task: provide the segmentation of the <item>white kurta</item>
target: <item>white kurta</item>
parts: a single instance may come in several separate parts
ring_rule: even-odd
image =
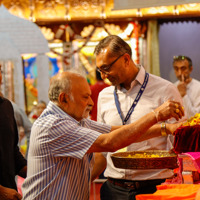
[[[188,119],[193,116],[197,113],[200,113],[200,82],[198,80],[194,79],[192,79],[192,80],[187,86],[187,90],[186,94],[183,98],[183,104],[185,111],[186,114]],[[179,81],[175,82],[176,87],[179,83]]]

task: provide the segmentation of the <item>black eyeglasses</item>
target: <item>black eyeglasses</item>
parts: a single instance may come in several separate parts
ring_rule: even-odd
[[[125,54],[125,53],[121,55],[114,60],[111,64],[107,65],[103,65],[102,64],[101,69],[97,67],[96,68],[97,71],[101,73],[108,74],[110,69],[115,62],[117,62],[117,60]]]

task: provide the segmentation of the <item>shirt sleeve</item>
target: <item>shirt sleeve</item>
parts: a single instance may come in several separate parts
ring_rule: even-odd
[[[111,126],[107,124],[100,122],[95,121],[93,120],[88,119],[84,120],[85,122],[85,126],[93,130],[97,131],[101,133],[109,133],[111,130]]]
[[[99,136],[101,133],[95,130],[93,130],[85,125],[86,127],[81,126],[81,124],[74,123],[73,121],[69,121],[61,120],[63,121],[56,122],[50,130],[51,130],[48,134],[48,143],[51,153],[56,157],[71,157],[75,158],[82,159],[83,157],[94,142]],[[91,121],[89,123],[93,124]],[[100,130],[99,127],[98,130]]]
[[[198,98],[200,98],[200,94],[199,95],[195,101],[197,102],[197,105],[193,105],[191,100],[187,94],[183,97],[183,100],[185,107],[184,107],[187,114],[188,112],[188,116],[194,116],[195,114],[200,112],[200,99],[198,101]]]

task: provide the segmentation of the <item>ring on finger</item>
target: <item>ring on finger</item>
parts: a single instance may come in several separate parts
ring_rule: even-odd
[[[177,113],[179,113],[179,109],[178,108],[174,111]]]
[[[179,106],[176,102],[175,105],[177,109]]]

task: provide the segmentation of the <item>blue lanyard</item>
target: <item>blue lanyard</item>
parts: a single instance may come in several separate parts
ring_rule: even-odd
[[[117,87],[115,87],[114,93],[115,103],[119,114],[123,124],[124,126],[128,120],[129,119],[137,104],[145,89],[148,82],[149,76],[150,75],[146,72],[145,74],[145,78],[143,83],[133,103],[126,116],[124,120],[123,119],[122,113],[120,107],[120,105],[117,94]]]

